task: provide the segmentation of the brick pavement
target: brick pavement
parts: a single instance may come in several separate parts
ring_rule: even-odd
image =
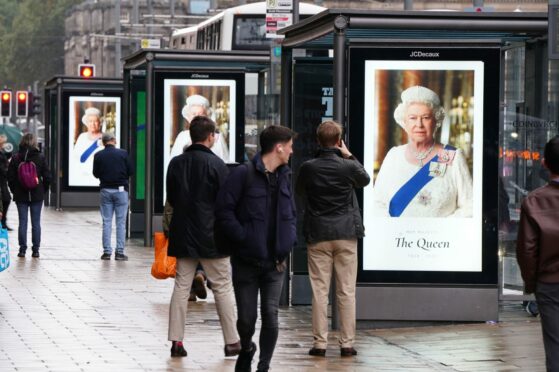
[[[153,250],[143,247],[140,240],[127,241],[128,262],[102,261],[100,217],[98,211],[70,210],[59,212],[47,207],[43,213],[43,239],[40,259],[32,259],[29,251],[25,260],[17,257],[17,235],[14,230],[10,236],[12,266],[0,275],[0,371],[233,371],[235,359],[223,357],[223,342],[213,299],[189,304],[185,344],[189,354],[186,358],[170,358],[167,334],[168,307],[173,280],[155,280],[149,275]],[[544,371],[544,358],[539,321],[523,312],[519,304],[510,303],[503,308],[500,324],[466,324],[372,330],[358,330],[356,347],[360,354],[354,358],[340,358],[333,332],[326,359],[307,356],[311,342],[309,306],[285,308],[280,311],[280,337],[272,365],[275,371]],[[17,227],[17,215],[13,207],[8,217],[13,227]]]

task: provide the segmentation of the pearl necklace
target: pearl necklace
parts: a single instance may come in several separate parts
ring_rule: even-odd
[[[415,150],[412,150],[413,153],[415,158],[419,161],[419,166],[422,167],[423,165],[423,161],[432,151],[435,145],[434,143],[430,146],[431,147],[424,152],[420,152]]]

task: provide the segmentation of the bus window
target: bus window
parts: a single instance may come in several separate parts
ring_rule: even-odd
[[[197,37],[197,42],[196,49],[201,50],[205,49],[204,48],[205,35],[205,31],[204,29],[200,29],[198,32]]]
[[[235,16],[234,23],[234,36],[232,49],[236,49],[245,50],[249,49],[265,50],[269,49],[271,44],[271,39],[266,39],[265,18],[261,15],[255,15],[253,16]]]
[[[221,20],[215,24],[217,25],[216,26],[214,32],[214,41],[215,49],[217,50],[221,49],[221,45],[220,41],[221,39],[221,35],[222,21]]]

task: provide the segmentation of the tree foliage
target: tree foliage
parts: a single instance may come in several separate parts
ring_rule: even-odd
[[[67,11],[74,5],[83,1],[81,0],[0,0],[0,8],[2,12],[0,16],[0,84],[15,89],[25,89],[35,81],[44,82],[56,74],[64,74],[64,50],[65,16]]]

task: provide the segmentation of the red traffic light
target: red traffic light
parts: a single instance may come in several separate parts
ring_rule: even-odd
[[[79,67],[78,72],[80,77],[86,78],[90,78],[95,76],[95,65],[93,64],[80,64]]]
[[[11,117],[12,92],[8,90],[4,90],[0,92],[1,101],[0,99],[0,116],[3,117]]]
[[[28,115],[28,99],[29,93],[26,91],[17,91],[16,94],[17,99],[16,106],[16,116],[19,117],[27,117]]]

